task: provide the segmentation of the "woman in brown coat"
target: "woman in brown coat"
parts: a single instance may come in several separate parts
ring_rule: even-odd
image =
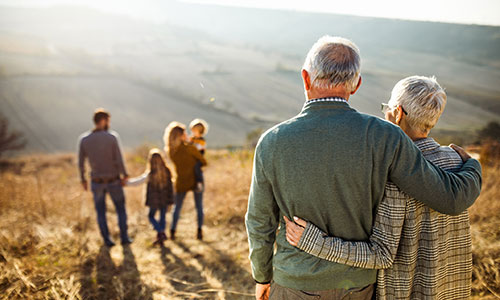
[[[205,167],[206,161],[196,147],[186,142],[188,139],[185,125],[177,122],[172,122],[166,127],[164,138],[166,151],[174,164],[176,171],[175,188],[176,192],[175,199],[175,208],[173,214],[173,219],[171,227],[171,238],[174,239],[177,224],[184,199],[188,191],[193,191],[197,215],[198,226],[197,237],[200,241],[202,238],[202,228],[204,215],[203,212],[203,192],[196,190],[195,166],[198,161]]]

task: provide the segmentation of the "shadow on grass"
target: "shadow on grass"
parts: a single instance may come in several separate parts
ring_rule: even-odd
[[[113,284],[113,279],[117,273],[117,269],[110,256],[109,249],[102,245],[97,255],[89,257],[81,264],[80,269],[81,274],[80,279],[81,288],[80,289],[80,295],[82,299],[116,299],[117,297],[116,289]]]
[[[198,298],[211,299],[206,295],[201,295],[197,293],[197,291],[210,288],[210,286],[205,277],[195,268],[186,264],[183,260],[174,254],[169,248],[162,246],[161,249],[161,260],[164,266],[164,273],[168,282],[176,292],[176,296],[191,298]]]
[[[252,293],[255,286],[255,283],[252,278],[251,274],[228,255],[222,251],[206,243],[204,245],[210,248],[210,252],[204,253],[193,253],[188,246],[181,241],[176,241],[176,244],[184,251],[191,254],[201,265],[210,270],[210,272],[218,281],[222,283],[224,289],[231,290],[238,288],[247,290],[239,290],[235,292]],[[237,299],[241,299],[245,296],[237,296],[227,293],[228,299],[233,299],[233,297],[237,297]]]
[[[124,245],[123,250],[124,261],[122,265],[118,267],[115,265],[110,255],[109,248],[105,246],[101,246],[96,256],[89,257],[80,265],[80,295],[81,299],[125,299],[136,299],[147,300],[152,299],[152,292],[150,288],[141,281],[140,274],[138,270],[134,255],[129,245]]]
[[[151,288],[142,282],[139,270],[138,269],[135,257],[130,246],[131,245],[122,245],[124,258],[122,266],[120,268],[120,277],[123,288],[124,294],[124,299],[135,299],[148,300],[152,299],[152,292]]]

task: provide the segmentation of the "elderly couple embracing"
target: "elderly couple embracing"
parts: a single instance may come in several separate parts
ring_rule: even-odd
[[[203,240],[202,227],[204,218],[203,205],[203,196],[204,184],[202,166],[207,165],[204,157],[205,143],[203,136],[208,131],[208,125],[204,120],[196,119],[191,122],[190,129],[193,135],[188,137],[186,131],[186,126],[178,122],[172,122],[166,127],[164,135],[165,151],[175,167],[176,178],[172,180],[172,174],[169,169],[160,150],[156,148],[151,149],[148,158],[146,169],[142,175],[134,178],[129,178],[120,149],[119,137],[116,132],[109,130],[111,114],[102,109],[97,109],[93,117],[95,128],[81,135],[79,139],[78,162],[82,186],[87,191],[89,187],[86,177],[86,163],[88,159],[90,166],[91,191],[93,195],[98,224],[103,241],[109,247],[116,245],[110,237],[106,216],[105,194],[109,194],[117,212],[121,243],[125,246],[133,241],[128,235],[126,206],[123,186],[145,185],[145,203],[149,208],[148,218],[157,234],[155,245],[162,245],[167,238],[165,233],[166,223],[166,215],[171,205],[175,203],[170,230],[170,238],[174,240],[177,225],[185,196],[189,191],[193,191],[197,216],[198,226],[196,236],[199,240]]]
[[[442,147],[428,135],[445,108],[446,94],[434,77],[408,76],[397,83],[388,102],[382,104],[385,120],[358,112],[349,105],[350,99],[361,85],[359,50],[353,42],[343,38],[325,36],[316,42],[307,55],[302,72],[302,77],[307,101],[298,115],[270,129],[263,134],[256,148],[246,221],[253,277],[256,282],[256,299],[469,299],[470,293],[472,260],[469,221],[466,209],[473,204],[481,189],[481,165],[458,146]]]

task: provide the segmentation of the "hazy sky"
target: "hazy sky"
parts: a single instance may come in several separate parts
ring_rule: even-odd
[[[368,0],[346,1],[318,0],[231,0],[188,0],[200,3],[214,3],[228,5],[270,8],[283,8],[307,11],[328,12],[353,15],[390,18],[457,23],[493,25],[500,25],[500,0],[419,0],[415,1],[393,0]]]
[[[500,26],[500,0],[421,0],[415,1],[393,0],[368,0],[346,1],[318,0],[196,0],[188,0],[192,2],[239,6],[313,11],[366,16],[415,20],[433,21],[457,23],[493,25]],[[0,0],[0,4],[17,5],[32,5],[75,4],[89,6],[104,11],[113,12],[156,21],[164,21],[159,7],[165,7],[166,0]]]

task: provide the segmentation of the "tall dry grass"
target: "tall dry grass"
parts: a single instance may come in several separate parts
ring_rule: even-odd
[[[205,239],[202,243],[195,239],[196,226],[193,202],[191,196],[186,199],[178,229],[178,238],[175,242],[168,240],[164,248],[152,247],[155,236],[147,220],[142,187],[126,188],[129,231],[136,241],[128,247],[116,246],[110,249],[102,246],[96,223],[92,199],[89,193],[84,193],[79,186],[75,157],[71,155],[40,155],[23,157],[0,164],[0,299],[251,299],[254,285],[250,275],[244,220],[252,166],[252,153],[248,151],[221,151],[208,151],[209,166],[206,170],[207,187],[204,200],[206,216]],[[496,299],[500,293],[500,201],[500,166],[488,163],[484,167],[483,191],[476,203],[470,210],[473,240],[473,294],[476,299]],[[148,147],[143,147],[127,156],[127,166],[131,175],[140,175],[144,170]],[[108,200],[108,222],[113,238],[118,241],[116,216]]]

